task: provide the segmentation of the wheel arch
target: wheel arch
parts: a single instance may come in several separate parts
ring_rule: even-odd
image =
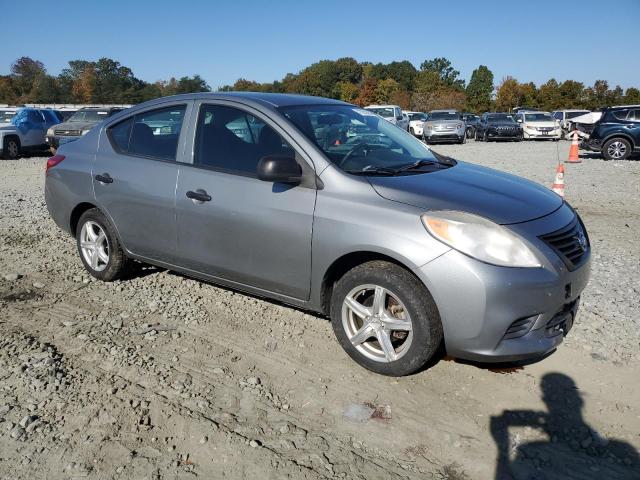
[[[604,146],[607,142],[616,138],[622,138],[630,142],[631,148],[634,149],[636,148],[636,145],[632,136],[622,132],[618,132],[610,134],[603,139],[602,144],[603,148],[605,147]]]
[[[70,215],[69,224],[71,234],[75,236],[77,232],[76,232],[80,218],[85,212],[93,208],[98,208],[95,204],[88,202],[82,202],[75,206]]]
[[[402,261],[386,254],[379,252],[364,250],[344,254],[333,261],[325,271],[322,280],[320,296],[320,306],[322,313],[328,315],[330,310],[331,297],[335,283],[347,272],[353,268],[364,263],[375,260],[384,261],[397,265],[402,268],[415,275],[406,261]]]

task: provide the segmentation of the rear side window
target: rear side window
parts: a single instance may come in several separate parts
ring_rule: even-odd
[[[627,118],[627,114],[630,112],[627,110],[620,110],[618,111],[614,111],[613,113],[614,117],[618,119],[619,120],[624,120]]]
[[[277,132],[260,119],[242,110],[231,107],[216,105],[203,105],[200,110],[197,126],[194,161],[195,165],[231,173],[248,176],[256,176],[257,164],[262,157],[269,155],[282,155],[295,156],[294,150]]]
[[[637,121],[635,122],[640,122],[640,109],[635,110],[631,111],[628,117],[628,120]]]
[[[176,160],[177,147],[186,109],[186,105],[177,105],[143,112],[122,121],[108,129],[108,135],[113,147],[120,153],[143,156],[165,160]]]

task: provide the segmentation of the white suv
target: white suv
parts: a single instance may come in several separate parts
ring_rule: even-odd
[[[586,114],[591,113],[589,110],[569,109],[567,110],[563,110],[551,112],[554,119],[558,120],[562,129],[565,133],[572,130],[572,119]]]
[[[409,132],[416,137],[421,138],[423,133],[424,122],[427,120],[427,116],[424,112],[409,111],[405,111],[409,118]]]
[[[382,117],[386,120],[402,129],[407,130],[409,126],[409,122],[407,117],[403,116],[402,110],[399,106],[395,105],[371,105],[364,108]]]

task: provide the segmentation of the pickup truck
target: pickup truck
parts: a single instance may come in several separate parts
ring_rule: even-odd
[[[27,108],[19,108],[14,116],[6,123],[0,123],[0,156],[5,159],[17,159],[21,153],[31,151],[43,151],[47,149],[45,137],[48,128],[62,121],[62,117],[57,111],[49,109]]]

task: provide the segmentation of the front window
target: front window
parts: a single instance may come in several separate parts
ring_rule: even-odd
[[[333,105],[315,105],[308,106],[281,107],[280,111],[312,142],[320,148],[331,162],[346,172],[354,174],[379,174],[383,175],[398,174],[398,168],[403,172],[417,173],[410,168],[440,168],[453,165],[453,161],[435,154],[422,143],[411,135],[375,115],[371,111],[351,106]]]
[[[390,118],[394,117],[394,109],[389,107],[390,108],[367,108],[367,110],[372,112],[384,118]]]
[[[77,122],[96,123],[100,122],[105,119],[109,116],[109,110],[79,110],[70,117],[68,121],[73,122]]]
[[[505,114],[493,114],[487,116],[487,120],[489,123],[508,122],[515,123],[513,117],[509,115]]]
[[[12,118],[16,115],[16,111],[14,110],[0,110],[0,123],[9,123]]]
[[[413,114],[409,114],[410,120],[413,121],[425,121],[427,120],[427,116],[423,113],[411,113]]]
[[[525,115],[525,121],[528,122],[551,122],[554,120],[552,116],[550,114],[546,113],[528,113],[526,114]]]
[[[429,121],[451,120],[453,121],[462,119],[460,112],[431,112],[429,115]]]

